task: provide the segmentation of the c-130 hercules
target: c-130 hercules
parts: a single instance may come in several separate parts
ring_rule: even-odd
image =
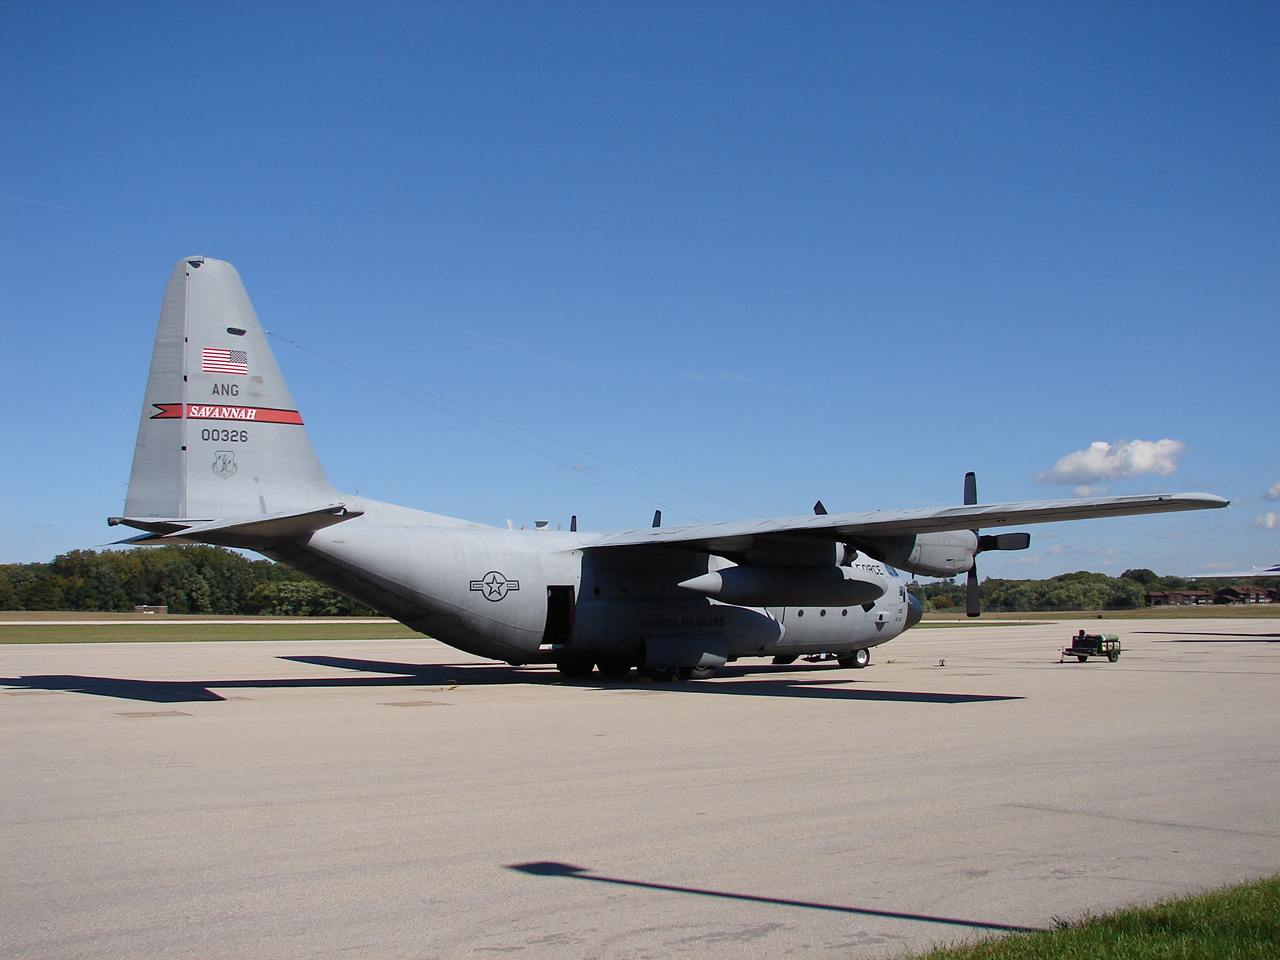
[[[231,263],[192,256],[175,265],[163,302],[124,512],[108,521],[147,531],[130,544],[204,543],[252,550],[302,572],[409,627],[472,654],[513,664],[554,663],[566,677],[623,677],[634,667],[654,678],[706,678],[727,661],[764,655],[786,663],[801,655],[833,654],[844,666],[865,667],[870,651],[919,622],[922,608],[908,593],[899,569],[935,578],[969,573],[970,615],[978,615],[975,554],[990,549],[1025,549],[1027,533],[979,536],[978,529],[1041,522],[1226,507],[1222,497],[1193,493],[978,505],[972,474],[966,478],[964,506],[828,516],[819,504],[813,516],[636,529],[612,533],[501,529],[339,493],[329,484],[240,279]]]

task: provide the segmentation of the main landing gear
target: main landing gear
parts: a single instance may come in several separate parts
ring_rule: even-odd
[[[633,665],[629,659],[615,658],[607,658],[599,661],[596,666],[599,673],[605,679],[617,680],[626,679]]]
[[[593,672],[593,663],[589,660],[573,658],[560,661],[556,664],[562,679],[582,679],[589,678]]]
[[[677,668],[677,673],[680,678],[684,680],[700,680],[711,679],[716,673],[717,668],[713,666],[696,666],[694,667],[683,667]]]
[[[574,658],[558,661],[557,666],[562,678],[568,680],[589,678],[597,671],[602,679],[617,681],[624,680],[629,676],[634,664],[626,658],[606,658],[594,663],[585,659]],[[679,667],[637,667],[637,673],[640,678],[661,682],[678,678],[682,680],[705,680],[713,678],[717,672],[717,668],[713,666]],[[839,654],[817,654],[805,656],[805,661],[818,662],[834,660],[843,668],[861,669],[867,667],[870,661],[870,651],[866,647]],[[782,655],[772,658],[775,665],[787,665],[799,658],[795,655]]]
[[[862,648],[842,653],[819,653],[806,655],[802,658],[809,663],[821,663],[835,661],[842,667],[858,669],[865,668],[870,663],[870,653],[868,648]],[[788,665],[798,660],[798,655],[789,654],[775,656],[771,662],[776,665]]]
[[[633,665],[631,661],[619,658],[615,659],[603,659],[594,664],[589,661],[580,659],[568,659],[557,662],[557,668],[563,680],[588,679],[596,672],[605,680],[623,680],[628,677]],[[695,667],[637,667],[638,676],[653,681],[669,681],[678,677],[682,680],[709,680],[718,672],[715,666],[699,666]]]

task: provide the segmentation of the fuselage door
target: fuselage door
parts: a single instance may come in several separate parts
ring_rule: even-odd
[[[560,647],[567,645],[572,634],[574,621],[575,597],[575,587],[571,585],[548,585],[547,590],[547,613],[542,644]]]

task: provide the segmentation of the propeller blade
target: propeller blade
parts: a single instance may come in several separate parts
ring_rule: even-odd
[[[976,552],[975,558],[968,572],[966,584],[966,616],[972,618],[981,616],[981,599],[980,588],[976,566]],[[976,505],[978,501],[977,497],[976,478],[975,472],[971,471],[964,476],[963,497],[963,505]],[[979,531],[975,529],[971,531],[977,536]],[[979,540],[979,552],[981,549],[981,540]]]

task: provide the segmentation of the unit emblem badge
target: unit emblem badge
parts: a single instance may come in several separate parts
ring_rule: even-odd
[[[227,479],[234,475],[238,470],[238,466],[235,460],[235,455],[233,451],[216,451],[212,467],[213,472],[223,479]]]

